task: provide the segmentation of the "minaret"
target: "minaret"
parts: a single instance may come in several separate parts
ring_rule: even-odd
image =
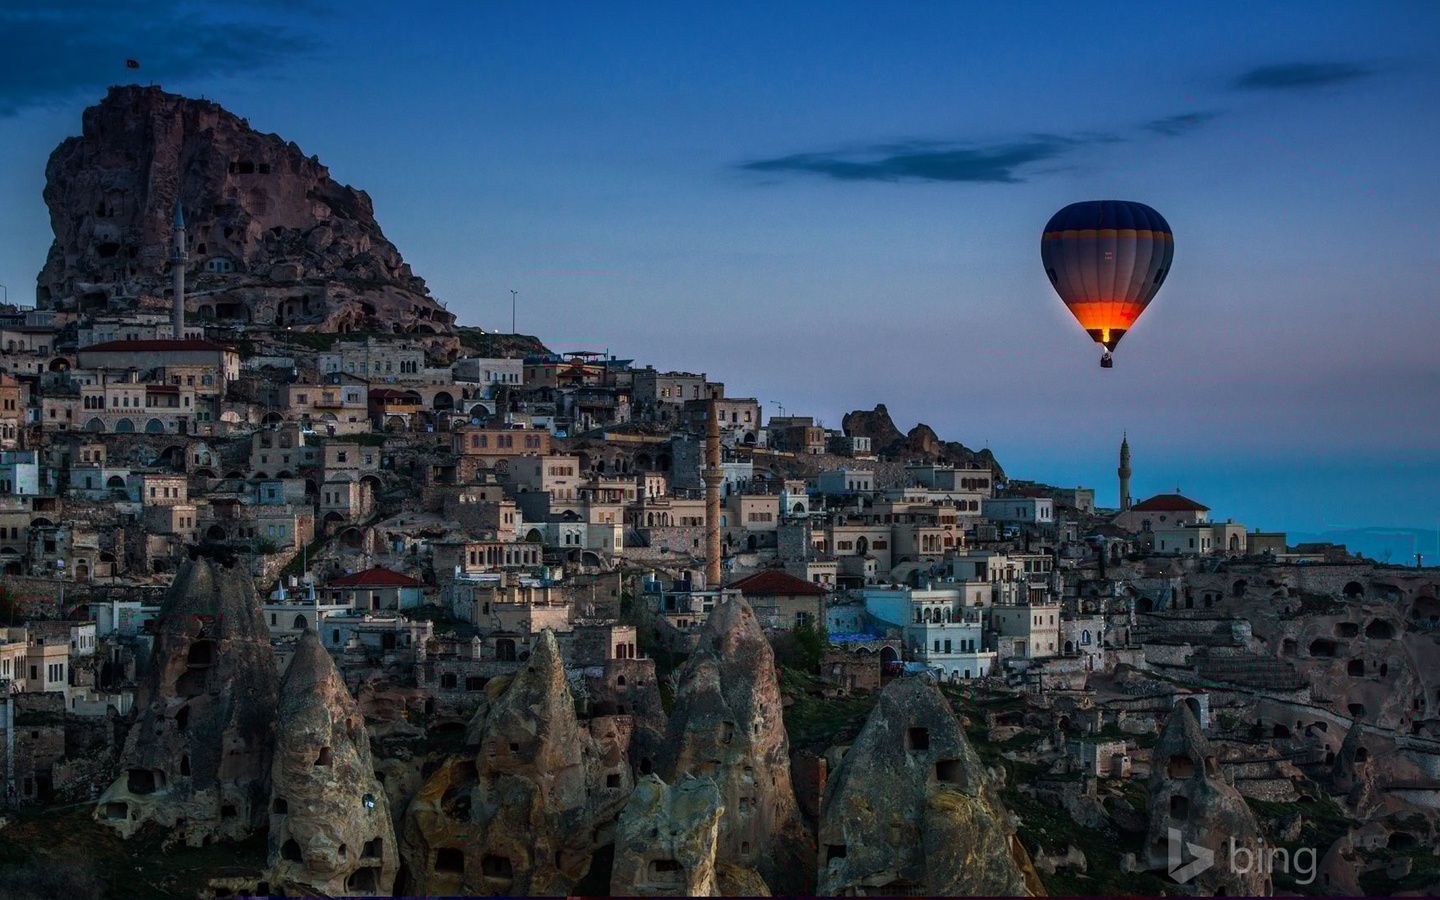
[[[171,257],[173,284],[172,313],[172,339],[181,341],[184,337],[185,303],[185,267],[188,260],[185,244],[185,226],[180,201],[177,195],[173,220],[173,245]]]
[[[1128,435],[1123,435],[1120,451],[1120,461],[1117,473],[1119,477],[1119,495],[1120,509],[1123,513],[1131,508],[1130,481],[1131,472],[1130,459],[1130,451],[1128,443]]]
[[[707,402],[706,409],[707,422],[705,444],[705,462],[702,473],[706,494],[706,549],[705,586],[707,590],[719,588],[721,583],[720,494],[723,477],[721,466],[720,442],[717,405],[713,398]]]

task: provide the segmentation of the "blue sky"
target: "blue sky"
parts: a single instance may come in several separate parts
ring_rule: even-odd
[[[17,0],[0,9],[0,280],[26,301],[51,239],[41,191],[45,158],[110,84],[136,79],[122,61],[140,59],[140,80],[212,99],[319,156],[338,179],[369,191],[386,234],[464,323],[509,330],[510,290],[519,290],[519,326],[560,349],[599,349],[725,379],[728,391],[838,426],[844,411],[886,403],[902,430],[924,420],[943,437],[992,447],[1011,475],[1097,487],[1100,503],[1115,503],[1115,452],[1121,430],[1130,432],[1139,495],[1180,487],[1222,515],[1265,528],[1317,531],[1327,526],[1435,526],[1440,514],[1440,382],[1435,150],[1440,130],[1440,8],[1431,3],[939,4],[543,4],[258,2],[240,6],[177,2],[52,4]],[[1039,264],[1039,231],[1054,210],[1078,199],[1140,199],[1164,213],[1177,235],[1173,274],[1107,370],[1051,291]]]

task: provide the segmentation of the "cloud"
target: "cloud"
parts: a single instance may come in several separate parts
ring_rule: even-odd
[[[1214,112],[1197,112],[1176,115],[1154,120],[1143,125],[1144,130],[1154,134],[1169,137],[1178,137],[1193,131],[1216,119],[1221,114]]]
[[[803,153],[742,163],[739,168],[752,172],[814,174],[844,181],[909,181],[995,183],[1017,183],[1024,180],[1019,170],[1030,164],[1058,158],[1080,143],[1078,139],[1042,135],[988,146],[970,146],[933,141],[920,141],[872,145],[858,150]]]
[[[1079,132],[1067,135],[1038,134],[985,144],[921,140],[871,144],[859,148],[806,152],[739,163],[742,171],[777,174],[817,175],[841,181],[932,182],[1007,184],[1022,183],[1041,170],[1035,164],[1055,161],[1093,145],[1132,142],[1137,137],[1099,132]],[[1214,112],[1194,112],[1157,119],[1137,127],[1141,137],[1178,137],[1196,130],[1220,115]]]
[[[1239,76],[1231,86],[1236,90],[1273,90],[1304,91],[1363,79],[1376,74],[1374,70],[1353,63],[1333,62],[1316,63],[1292,63],[1256,67]]]
[[[61,5],[46,0],[15,0],[0,7],[0,118],[31,108],[69,101],[78,96],[96,96],[106,85],[133,80],[177,81],[261,70],[317,49],[316,39],[292,21],[293,14],[317,9],[310,1],[254,0],[243,5],[221,6],[182,0],[149,0],[142,10],[131,4],[96,0],[69,0]],[[126,59],[136,59],[143,67],[138,71],[125,69]]]

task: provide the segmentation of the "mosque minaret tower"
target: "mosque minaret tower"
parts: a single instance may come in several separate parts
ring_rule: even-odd
[[[185,268],[189,258],[185,244],[185,226],[180,201],[177,196],[173,220],[173,245],[171,257],[173,284],[172,313],[172,340],[184,340],[185,314]]]
[[[1128,443],[1128,435],[1123,435],[1121,444],[1119,466],[1117,472],[1119,479],[1119,507],[1122,512],[1127,511],[1131,508],[1130,479],[1131,475],[1130,450]]]

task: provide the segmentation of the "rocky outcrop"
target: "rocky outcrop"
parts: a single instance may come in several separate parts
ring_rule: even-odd
[[[927,678],[901,678],[886,685],[862,731],[829,780],[820,820],[818,893],[822,895],[879,894],[1029,896],[1041,892],[1034,871],[988,775],[939,689]]]
[[[653,774],[640,779],[621,813],[616,831],[614,866],[610,883],[612,896],[718,896],[715,856],[720,820],[725,811],[718,787],[709,779],[688,777],[672,789]]]
[[[629,762],[615,740],[599,740],[578,720],[553,632],[545,631],[527,663],[482,706],[470,734],[480,742],[476,756],[451,759],[428,779],[406,813],[400,853],[413,880],[403,887],[410,894],[556,895],[568,893],[587,873],[598,848],[613,842],[614,823],[633,785]]]
[[[902,445],[890,451],[891,456],[909,458],[921,458],[960,467],[989,468],[997,479],[1004,480],[1004,473],[989,449],[973,450],[958,442],[941,440],[928,425],[921,423],[911,429]]]
[[[873,411],[856,410],[846,414],[842,420],[842,429],[847,436],[870,437],[873,451],[883,457],[895,459],[923,459],[960,467],[990,468],[996,479],[1004,480],[1004,473],[989,449],[971,450],[960,443],[941,440],[927,424],[918,424],[907,434],[902,433],[895,425],[884,404],[878,404]]]
[[[1387,730],[1409,734],[1416,718],[1428,718],[1424,698],[1433,697],[1440,686],[1440,665],[1437,660],[1435,635],[1410,631],[1392,606],[1386,603],[1355,600],[1336,604],[1326,613],[1286,616],[1279,624],[1279,644],[1294,653],[1292,659],[1305,683],[1326,685],[1325,694],[1335,713]]]
[[[1366,863],[1355,843],[1353,831],[1349,831],[1336,840],[1327,850],[1317,866],[1317,885],[1321,893],[1336,896],[1364,896],[1365,892],[1359,881],[1359,874]]]
[[[289,895],[317,892],[323,896],[391,896],[398,865],[395,834],[384,789],[376,778],[365,721],[316,631],[304,631],[282,683],[271,785],[269,856],[273,885],[282,886]]]
[[[678,689],[658,767],[661,777],[674,784],[686,776],[710,778],[718,785],[727,814],[721,822],[717,858],[720,863],[757,870],[774,893],[803,892],[811,865],[811,838],[802,823],[791,779],[788,742],[782,718],[782,705],[771,648],[748,604],[738,598],[719,604],[709,615],[695,651],[680,672]]]
[[[842,430],[848,437],[868,437],[871,441],[872,450],[878,453],[890,447],[900,445],[906,437],[895,425],[885,404],[877,404],[873,411],[858,410],[845,414],[842,419]]]
[[[178,198],[187,225],[187,310],[198,317],[324,331],[365,331],[449,334],[455,317],[434,300],[381,231],[366,193],[335,182],[324,165],[276,135],[260,133],[215,103],[168,94],[155,87],[113,87],[100,104],[84,111],[82,135],[64,140],[49,158],[45,194],[55,238],[36,288],[40,307],[94,311],[135,308],[146,297],[168,296],[172,215]]]
[[[211,838],[242,839],[264,825],[278,692],[278,675],[269,636],[250,577],[240,568],[231,569],[212,559],[200,558],[182,566],[163,601],[148,672],[136,695],[137,718],[128,735],[122,755],[123,773],[100,798],[95,817],[128,837],[149,821],[165,826],[173,838],[197,847]]]
[[[1231,846],[1248,849],[1254,859],[1262,851],[1259,825],[1241,794],[1222,777],[1216,752],[1205,737],[1189,703],[1182,701],[1171,712],[1152,751],[1152,769],[1149,782],[1147,849],[1149,867],[1169,871],[1193,858],[1187,849],[1179,861],[1171,859],[1172,846],[1192,845],[1208,849],[1218,862],[1226,859]],[[1185,889],[1214,895],[1223,892],[1232,896],[1257,896],[1270,894],[1270,877],[1259,865],[1242,872],[1225,865],[1212,865],[1186,879]]]
[[[1377,799],[1373,774],[1372,752],[1364,741],[1363,728],[1358,722],[1351,726],[1333,762],[1331,774],[1336,791],[1344,795],[1348,806],[1353,810],[1364,811],[1372,807]]]

